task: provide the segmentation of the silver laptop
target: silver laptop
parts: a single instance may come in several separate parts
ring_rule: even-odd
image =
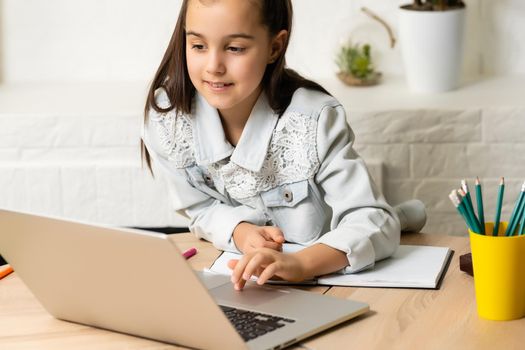
[[[165,235],[137,230],[106,227],[4,210],[0,210],[0,253],[50,314],[56,318],[189,347],[207,349],[279,349],[368,311],[368,304],[298,290],[281,286],[259,286],[250,282],[243,291],[236,291],[227,277],[193,271],[176,246]]]

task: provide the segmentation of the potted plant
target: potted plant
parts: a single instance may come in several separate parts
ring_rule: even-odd
[[[459,80],[462,59],[465,10],[465,4],[460,0],[414,0],[414,2],[400,7],[399,32],[401,47],[407,81],[409,88],[416,92],[430,93],[447,91],[456,88]]]
[[[339,72],[337,75],[339,79],[348,85],[355,86],[368,86],[377,84],[381,76],[381,73],[375,71],[370,52],[371,49],[369,44],[359,45],[361,44],[349,44],[341,47],[336,60],[339,68]]]
[[[371,54],[371,45],[367,43],[363,44],[356,43],[352,45],[351,40],[348,45],[343,45],[340,50],[337,56],[336,62],[339,68],[337,75],[339,79],[348,85],[355,86],[368,86],[378,84],[383,74],[375,70]],[[376,21],[384,27],[388,35],[390,42],[390,47],[394,48],[396,42],[391,27],[382,18],[366,7],[362,7],[361,11],[372,19]]]

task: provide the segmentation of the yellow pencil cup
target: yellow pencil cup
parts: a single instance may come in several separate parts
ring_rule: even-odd
[[[478,314],[481,318],[492,320],[511,320],[525,317],[525,235],[508,237],[504,235],[507,223],[503,221],[499,227],[497,236],[492,236],[494,223],[486,223],[485,228],[486,235],[482,235],[469,230],[473,265],[476,301]]]

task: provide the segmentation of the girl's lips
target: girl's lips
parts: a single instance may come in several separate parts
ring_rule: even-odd
[[[217,92],[221,92],[227,90],[229,87],[233,85],[233,83],[214,82],[206,81],[205,82],[205,83],[212,91]]]

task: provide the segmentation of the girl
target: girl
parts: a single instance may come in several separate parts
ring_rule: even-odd
[[[285,66],[285,55],[292,26],[291,0],[184,0],[174,33],[151,86],[145,108],[144,155],[151,170],[150,157],[167,177],[172,193],[174,207],[190,219],[190,230],[199,237],[212,242],[219,249],[245,253],[242,259],[230,261],[234,286],[239,291],[252,275],[258,276],[258,283],[262,284],[272,277],[295,282],[340,270],[345,273],[359,271],[392,254],[398,246],[400,237],[399,219],[374,186],[363,161],[352,148],[354,136],[347,124],[343,107],[319,85],[302,77]],[[285,240],[308,246],[300,252],[286,255],[280,251]]]

